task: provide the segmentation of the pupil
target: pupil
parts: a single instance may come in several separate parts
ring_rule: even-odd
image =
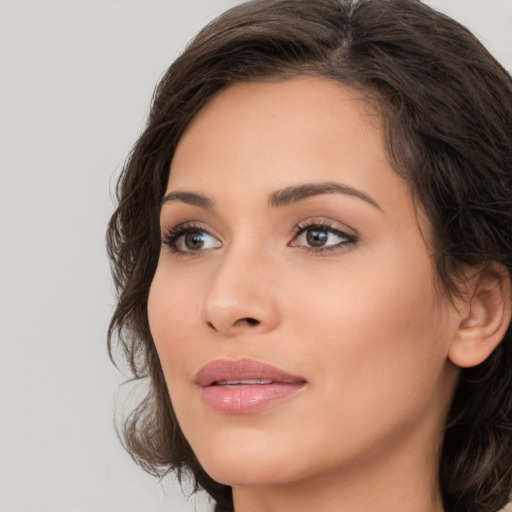
[[[316,229],[314,230],[309,230],[306,235],[307,241],[309,245],[315,247],[319,247],[324,246],[328,239],[328,233],[324,230],[320,230]]]
[[[203,234],[201,233],[188,233],[185,237],[184,243],[187,248],[188,249],[193,250],[197,250],[201,248],[204,244]]]

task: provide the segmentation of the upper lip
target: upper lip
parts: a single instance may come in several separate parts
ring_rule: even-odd
[[[271,365],[250,359],[243,358],[238,360],[219,359],[214,360],[204,365],[198,372],[195,379],[195,383],[202,387],[208,386],[220,381],[251,380],[270,380],[275,382],[291,384],[303,383],[307,381],[302,377],[293,375],[281,369]]]

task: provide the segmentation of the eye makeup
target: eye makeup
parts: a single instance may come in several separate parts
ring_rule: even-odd
[[[293,238],[287,243],[288,247],[295,248],[318,254],[337,252],[349,249],[359,240],[355,234],[347,232],[353,230],[349,228],[341,229],[337,223],[324,219],[312,218],[296,224],[293,228]],[[161,242],[173,254],[177,256],[196,256],[205,252],[221,248],[223,243],[202,224],[194,221],[188,221],[179,224],[165,232]]]
[[[185,222],[167,231],[162,239],[162,244],[166,246],[170,252],[178,256],[183,255],[189,255],[193,256],[208,250],[216,249],[221,247],[222,243],[200,224],[196,222]]]
[[[300,223],[294,227],[295,235],[288,245],[291,247],[299,247],[310,252],[317,253],[322,253],[345,250],[354,245],[359,240],[356,236],[340,229],[336,227],[330,222],[326,220],[318,221],[312,219]]]

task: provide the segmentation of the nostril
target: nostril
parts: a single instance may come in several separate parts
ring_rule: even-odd
[[[219,329],[217,325],[210,321],[207,321],[206,324],[209,328],[216,332],[226,332],[232,327],[251,326],[249,327],[261,325],[260,321],[254,318],[248,317],[238,318],[232,325],[228,326],[226,330],[222,327]]]

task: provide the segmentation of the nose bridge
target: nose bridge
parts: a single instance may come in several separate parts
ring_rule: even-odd
[[[233,335],[247,329],[253,331],[264,332],[275,328],[277,321],[277,308],[270,284],[270,278],[273,273],[273,263],[269,253],[252,243],[240,241],[225,248],[219,260],[218,265],[212,275],[202,309],[203,319],[208,325],[220,333],[228,335]]]

